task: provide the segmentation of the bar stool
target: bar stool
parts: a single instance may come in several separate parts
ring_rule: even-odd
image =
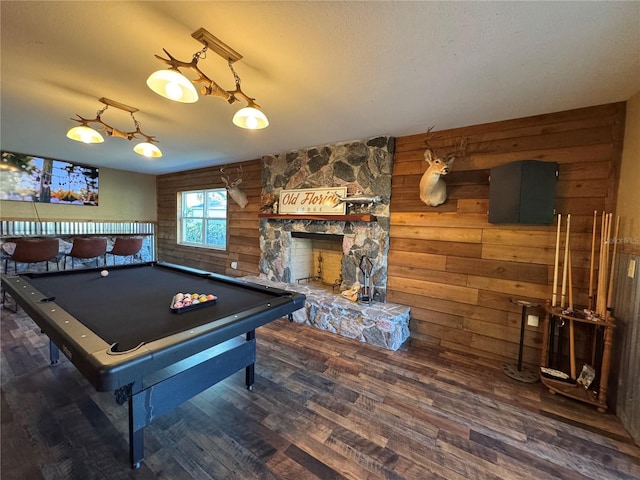
[[[131,262],[133,262],[134,257],[138,254],[142,247],[143,241],[143,237],[117,237],[113,245],[111,250],[107,251],[105,255],[105,266],[107,263],[107,258],[106,254],[114,255],[114,266],[116,262],[115,256],[120,256],[125,257],[123,261],[126,261],[126,257],[131,257]]]
[[[2,256],[4,260],[4,272],[8,273],[8,263],[10,260],[14,262],[14,272],[17,273],[17,263],[25,263],[28,265],[45,262],[46,270],[49,271],[49,262],[55,262],[59,269],[59,240],[56,238],[21,238],[13,242],[7,242],[2,245]],[[14,307],[7,307],[6,292],[4,288],[0,288],[2,298],[1,303],[2,307],[14,313],[17,313],[17,303],[14,301]]]
[[[17,272],[17,263],[25,263],[29,265],[42,262],[45,262],[46,270],[49,271],[49,262],[55,262],[57,267],[59,267],[59,240],[56,238],[19,238],[14,242],[15,247],[11,253],[9,248],[3,248],[4,256],[4,272],[8,273],[8,261],[14,261],[14,272]]]
[[[72,248],[70,252],[64,256],[64,269],[66,269],[66,263],[67,257],[72,257],[72,270],[74,267],[74,262],[75,258],[84,259],[96,259],[96,266],[98,266],[98,259],[105,256],[107,247],[107,239],[103,237],[74,237]]]

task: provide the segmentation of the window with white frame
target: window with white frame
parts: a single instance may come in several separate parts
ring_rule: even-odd
[[[178,244],[224,250],[227,244],[227,191],[223,188],[216,189],[178,192]]]

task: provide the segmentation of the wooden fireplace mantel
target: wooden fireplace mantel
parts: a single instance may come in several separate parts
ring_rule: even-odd
[[[308,214],[283,214],[263,213],[259,213],[257,217],[262,218],[280,220],[305,220],[328,221],[348,221],[371,222],[376,222],[378,218],[374,215],[368,214],[334,215]]]

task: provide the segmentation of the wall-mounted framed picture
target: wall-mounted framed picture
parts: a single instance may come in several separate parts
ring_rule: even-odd
[[[0,200],[61,204],[97,206],[99,201],[98,191],[99,181],[99,168],[49,158],[5,151],[1,151],[0,166]]]

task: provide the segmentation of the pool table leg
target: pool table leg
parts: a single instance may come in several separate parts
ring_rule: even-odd
[[[59,359],[59,349],[50,339],[49,343],[50,361],[50,363],[53,365],[58,363]]]
[[[6,300],[7,293],[6,290],[2,289],[2,303],[1,301],[2,308],[6,309],[12,313],[17,313],[18,309],[18,304],[16,303],[14,299],[14,305],[13,307],[9,307],[8,303]],[[6,271],[6,266],[5,268],[5,273]]]
[[[134,420],[134,411],[133,398],[135,393],[139,393],[133,389],[139,390],[142,383],[141,381],[136,381],[132,386],[131,394],[128,398],[129,435],[129,443],[130,463],[133,469],[139,469],[144,456],[144,437],[143,435],[144,429],[142,428],[136,430]]]
[[[245,371],[246,383],[246,388],[250,391],[254,390],[255,372],[255,362],[246,367]],[[255,339],[255,330],[252,330],[246,333],[246,341],[250,341]]]

